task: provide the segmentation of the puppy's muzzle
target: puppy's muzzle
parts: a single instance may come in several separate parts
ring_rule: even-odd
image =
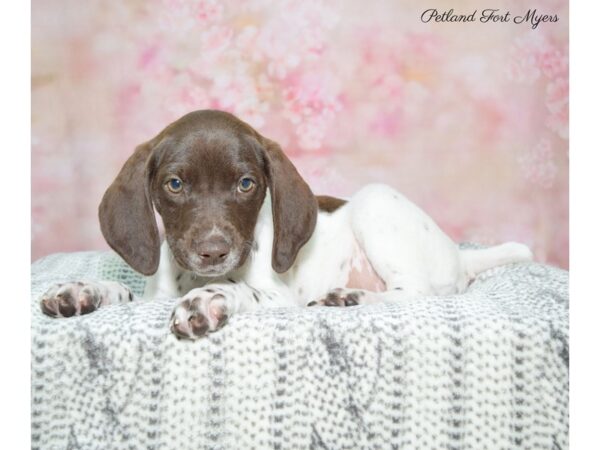
[[[196,251],[199,256],[203,266],[207,267],[221,264],[225,261],[231,250],[230,244],[221,236],[215,236],[198,242],[194,241],[193,244]]]

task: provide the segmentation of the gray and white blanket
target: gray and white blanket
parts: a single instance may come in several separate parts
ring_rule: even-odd
[[[169,333],[167,325],[175,300],[142,301],[106,307],[87,316],[52,320],[39,311],[38,298],[52,283],[82,279],[109,279],[123,281],[140,294],[145,281],[110,251],[50,255],[32,265],[32,447],[36,449],[298,449],[427,448],[502,449],[506,448],[565,449],[568,445],[568,272],[535,263],[508,266],[484,272],[463,295],[423,298],[402,304],[328,308],[263,310],[234,317],[223,329],[197,342],[179,341]]]

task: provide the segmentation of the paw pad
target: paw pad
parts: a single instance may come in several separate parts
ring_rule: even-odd
[[[317,301],[313,301],[307,304],[308,307],[317,306],[340,307],[355,306],[360,304],[360,300],[364,293],[360,291],[354,290],[335,289],[329,292],[326,297]]]
[[[171,332],[179,338],[188,339],[196,339],[204,336],[219,329],[227,322],[228,316],[225,295],[209,290],[204,290],[202,288],[191,291],[183,300],[175,309],[172,315],[170,328]]]
[[[74,283],[59,284],[50,288],[42,297],[40,304],[42,312],[47,315],[53,317],[69,317],[87,314],[96,310],[102,299],[93,287],[87,286],[81,282],[72,282]]]

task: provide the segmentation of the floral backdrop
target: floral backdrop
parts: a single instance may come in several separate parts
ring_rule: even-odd
[[[568,3],[563,0],[541,0],[535,5],[539,13],[556,14],[560,21],[532,27],[528,24],[500,23],[423,23],[419,18],[426,7],[466,14],[481,7],[478,1],[420,1],[300,0],[130,0],[126,1],[32,0],[32,259],[54,252],[107,248],[97,224],[97,207],[103,192],[137,144],[151,137],[171,121],[192,110],[210,108],[229,110],[281,144],[316,193],[347,196],[366,183],[376,181],[392,184],[429,213],[454,240],[493,243],[514,239],[532,245],[537,259],[568,268]],[[516,14],[527,12],[523,2],[498,0],[493,7]]]

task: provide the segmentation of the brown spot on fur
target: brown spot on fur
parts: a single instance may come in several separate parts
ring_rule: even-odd
[[[324,195],[319,195],[321,196],[316,196],[318,203],[318,207],[320,211],[331,213],[335,211],[348,202],[342,199]]]

